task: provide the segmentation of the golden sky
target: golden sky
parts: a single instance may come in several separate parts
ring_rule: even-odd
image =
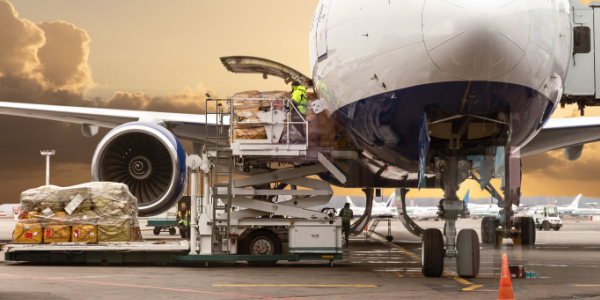
[[[147,0],[142,1],[18,0],[0,0],[0,37],[15,38],[4,45],[7,55],[14,55],[19,59],[2,61],[3,45],[0,45],[0,101],[7,101],[173,111],[200,112],[204,93],[209,92],[222,97],[244,90],[289,90],[279,78],[263,80],[261,76],[227,73],[218,57],[234,55],[258,56],[281,62],[309,75],[308,48],[308,31],[318,0],[289,1],[283,0],[169,1]],[[44,181],[44,161],[37,150],[45,148],[57,149],[57,154],[53,159],[53,184],[70,185],[89,180],[89,165],[94,148],[100,137],[86,138],[81,136],[79,126],[47,121],[32,121],[20,118],[2,117],[0,125],[4,128],[0,140],[0,185],[0,202],[17,202],[20,191],[41,185]],[[524,196],[544,195],[571,196],[578,194],[600,197],[600,157],[600,146],[587,145],[581,159],[575,162],[567,162],[560,150],[523,159],[524,173],[522,188]],[[460,196],[470,189],[472,198],[489,197],[473,182],[466,182],[461,187]],[[409,197],[441,197],[441,190],[414,190]],[[573,107],[557,110],[554,117],[578,116]],[[336,194],[363,195],[358,189],[336,189]],[[600,115],[600,109],[586,109],[586,116]],[[394,189],[386,189],[383,194],[391,194]]]

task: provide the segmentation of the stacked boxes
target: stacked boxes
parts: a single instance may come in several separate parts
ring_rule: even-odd
[[[13,242],[18,243],[58,243],[71,242],[86,243],[109,242],[128,242],[141,240],[141,234],[137,218],[137,200],[129,191],[127,185],[119,183],[101,182],[96,182],[63,188],[54,186],[45,186],[23,192],[21,196],[21,209],[20,220],[16,226]]]
[[[248,91],[229,96],[228,99],[237,99],[231,101],[235,115],[239,118],[234,120],[234,126],[233,131],[234,139],[267,139],[264,124],[261,124],[257,114],[262,111],[270,111],[272,101],[274,110],[284,110],[283,106],[287,103],[283,101],[253,100],[242,100],[247,98],[262,99],[291,99],[291,93],[282,91]],[[348,146],[348,136],[344,133],[343,119],[336,115],[328,116],[326,112],[316,114],[311,107],[312,102],[318,100],[316,93],[307,93],[308,101],[308,108],[306,118],[308,122],[308,139],[309,146],[318,146],[331,149],[346,149]],[[286,137],[286,131],[285,129],[282,137]],[[259,124],[247,124],[252,122]],[[227,111],[232,108],[227,107]],[[287,114],[289,121],[289,111]]]

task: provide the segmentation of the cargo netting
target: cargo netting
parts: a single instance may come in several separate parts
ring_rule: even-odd
[[[129,242],[141,240],[141,233],[138,221],[138,213],[137,200],[130,192],[127,185],[121,183],[103,182],[93,182],[70,187],[44,186],[26,191],[21,194],[19,220],[16,225],[13,237],[13,243],[64,243],[68,242],[89,243],[116,242]]]

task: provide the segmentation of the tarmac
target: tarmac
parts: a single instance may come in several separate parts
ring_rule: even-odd
[[[274,267],[265,268],[251,267],[247,263],[179,265],[169,264],[121,265],[69,265],[7,262],[0,259],[0,299],[182,299],[192,297],[206,299],[345,299],[497,299],[502,253],[508,254],[510,265],[521,265],[538,275],[536,279],[512,279],[516,299],[600,299],[600,222],[566,219],[561,231],[537,231],[537,245],[528,247],[481,245],[481,261],[480,276],[472,279],[462,279],[455,275],[455,261],[446,259],[446,271],[441,278],[425,278],[421,273],[421,239],[408,233],[398,220],[391,221],[393,240],[390,244],[377,236],[365,240],[363,235],[353,237],[344,252],[344,260],[335,262],[333,267],[322,261],[280,262]],[[0,220],[0,240],[9,240],[12,233],[13,220]],[[479,231],[481,220],[458,220],[458,228],[472,228]],[[146,239],[178,238],[165,233],[155,237],[151,231],[143,231]],[[444,222],[418,221],[425,228],[442,227]],[[387,233],[387,224],[382,221],[376,231],[383,234]]]

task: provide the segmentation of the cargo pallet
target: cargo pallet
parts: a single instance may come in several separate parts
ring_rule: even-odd
[[[206,116],[213,116],[217,124],[206,125],[205,130],[207,143],[202,145],[194,143],[194,153],[188,157],[187,164],[191,171],[191,189],[192,207],[190,240],[87,244],[69,243],[39,244],[10,244],[6,246],[5,261],[85,263],[128,263],[229,262],[246,261],[252,264],[263,265],[279,261],[328,260],[332,266],[334,261],[342,259],[342,242],[341,219],[334,214],[315,211],[306,208],[327,204],[334,193],[329,183],[310,177],[328,172],[342,184],[346,182],[345,175],[330,161],[337,159],[356,159],[359,155],[354,151],[338,150],[309,147],[307,138],[305,143],[295,144],[290,143],[290,126],[297,123],[284,121],[281,116],[286,110],[277,110],[272,103],[287,103],[286,108],[297,109],[286,99],[260,99],[208,99],[206,103]],[[229,122],[237,117],[234,109],[226,109],[226,105],[232,108],[234,100],[270,102],[270,112],[263,113],[260,122],[252,122],[253,126],[264,126],[268,138],[261,140],[238,140],[233,133],[234,125]],[[252,173],[247,168],[249,160],[269,158],[271,163],[287,164],[301,162],[301,166],[279,169],[270,169],[266,172]],[[199,169],[203,171],[204,196],[197,195]],[[242,170],[248,176],[233,180],[233,174]],[[272,201],[279,196],[292,197],[283,201]],[[283,239],[287,239],[288,251],[283,251]],[[308,137],[308,122],[303,119],[306,131]],[[282,136],[287,128],[287,137]],[[292,190],[284,190],[288,185]]]

